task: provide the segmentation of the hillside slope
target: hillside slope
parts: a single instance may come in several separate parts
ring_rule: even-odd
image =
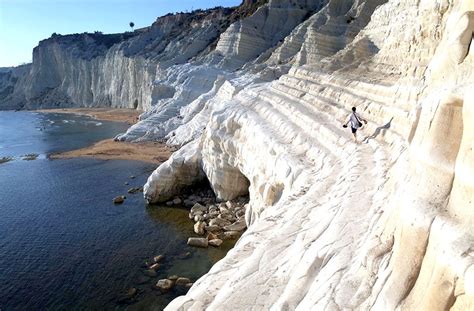
[[[15,107],[16,102],[34,107],[57,103],[84,106],[138,107],[145,110],[139,122],[116,139],[129,141],[158,140],[182,147],[172,157],[153,172],[144,188],[145,199],[150,202],[165,201],[185,187],[208,179],[218,198],[227,200],[248,192],[251,200],[245,216],[248,228],[234,248],[191,288],[187,295],[174,300],[167,309],[252,310],[367,309],[474,310],[474,205],[474,99],[474,57],[471,46],[474,29],[474,2],[467,0],[347,0],[271,0],[267,1],[245,1],[239,8],[211,10],[189,15],[173,15],[161,18],[149,29],[120,41],[88,58],[84,56],[64,58],[51,68],[65,67],[46,80],[56,82],[46,87],[49,95],[34,100],[33,94],[46,86],[35,86],[36,77],[48,74],[34,61],[28,73],[0,74],[0,94],[7,94],[0,107]],[[362,144],[352,144],[350,131],[341,127],[353,105],[369,123],[359,134]],[[58,48],[53,38],[37,47],[37,55],[67,55],[80,42],[90,42],[86,35],[71,48]],[[84,91],[92,84],[92,95]]]

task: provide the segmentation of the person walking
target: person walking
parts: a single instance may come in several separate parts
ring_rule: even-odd
[[[356,107],[352,107],[352,112],[348,117],[348,118],[347,122],[342,126],[346,129],[349,122],[351,125],[351,130],[354,138],[354,142],[358,143],[357,138],[357,130],[361,127],[363,126],[362,121],[366,123],[367,125],[367,120],[363,119],[357,112],[356,114]]]

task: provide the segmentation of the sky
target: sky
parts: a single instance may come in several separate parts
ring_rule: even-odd
[[[52,33],[65,34],[101,31],[105,33],[118,33],[130,30],[129,23],[134,21],[135,29],[151,25],[158,17],[169,13],[190,11],[200,8],[210,8],[218,6],[229,7],[239,5],[242,0],[0,0],[0,67],[15,66],[32,61],[32,51],[39,41],[50,37]]]

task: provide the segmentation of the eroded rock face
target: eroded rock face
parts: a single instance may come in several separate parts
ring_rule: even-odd
[[[369,310],[420,309],[431,310],[446,309],[465,310],[474,308],[473,196],[474,84],[472,41],[474,3],[468,0],[440,1],[365,0],[283,1],[274,0],[233,20],[229,27],[222,27],[209,45],[201,50],[187,40],[177,65],[173,63],[176,41],[155,41],[167,54],[154,55],[154,48],[137,53],[135,37],[128,40],[123,53],[156,60],[148,88],[141,90],[145,99],[140,105],[147,110],[139,122],[117,140],[161,140],[183,147],[152,174],[144,188],[145,198],[150,202],[165,201],[175,197],[183,187],[208,180],[218,199],[228,200],[248,192],[251,199],[244,212],[247,229],[234,248],[191,288],[187,295],[173,300],[168,309],[270,309],[310,310],[341,309]],[[353,106],[370,123],[357,133],[362,144],[351,143],[351,133],[341,127]],[[232,224],[225,219],[217,218],[203,228],[208,231]],[[5,85],[14,85],[12,75],[0,76]],[[166,23],[160,26],[164,34],[172,30],[172,25]],[[217,245],[216,237],[210,236],[203,244]],[[204,39],[204,23],[195,29]],[[203,215],[192,215],[196,221],[202,221]]]
[[[180,192],[184,187],[189,186],[204,179],[205,176],[202,170],[200,149],[198,149],[198,142],[193,142],[182,148],[172,157],[164,163],[149,177],[147,182],[144,187],[144,196],[148,203],[164,202],[171,198],[176,194]]]
[[[54,34],[51,38],[42,41],[33,51],[33,62],[30,69],[24,72],[14,80],[3,81],[0,77],[0,90],[5,89],[0,94],[1,103],[0,108],[34,108],[79,106],[84,107],[108,107],[150,109],[157,99],[172,97],[175,91],[172,87],[154,82],[162,75],[166,75],[166,69],[175,64],[182,64],[206,50],[222,31],[221,24],[233,13],[232,9],[219,8],[211,10],[168,15],[160,18],[151,26],[122,34],[87,33],[62,36]],[[10,71],[17,73],[17,69]]]
[[[435,310],[472,308],[472,220],[473,183],[470,176],[472,158],[471,95],[474,80],[472,53],[467,45],[472,41],[471,13],[474,9],[470,1],[442,2],[367,1],[363,8],[329,0],[329,5],[313,15],[293,31],[266,61],[269,65],[293,57],[295,63],[288,73],[273,82],[245,87],[231,99],[232,105],[212,113],[200,141],[204,172],[217,193],[226,193],[226,179],[225,174],[235,169],[249,181],[250,203],[246,218],[249,228],[226,258],[215,265],[208,274],[200,279],[187,295],[176,299],[168,307],[219,309],[223,305],[244,309],[259,308],[292,309],[414,309]],[[363,136],[365,144],[353,145],[334,119],[343,122],[351,106],[355,106],[370,123]],[[249,294],[244,284],[253,284],[255,291]],[[213,295],[207,290],[211,285],[219,288]]]

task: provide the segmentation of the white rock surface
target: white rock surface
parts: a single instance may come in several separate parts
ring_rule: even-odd
[[[145,198],[150,202],[165,201],[175,196],[182,188],[207,179],[220,199],[229,200],[249,192],[250,202],[245,214],[247,229],[233,249],[204,276],[196,281],[188,293],[170,303],[167,310],[369,310],[474,310],[474,205],[474,127],[474,53],[471,47],[474,28],[474,2],[469,0],[366,0],[284,1],[274,0],[222,30],[208,18],[187,30],[205,39],[208,32],[216,36],[216,49],[186,40],[181,48],[177,40],[158,39],[142,53],[144,36],[137,36],[105,52],[136,56],[132,58],[113,56],[108,67],[96,70],[113,73],[112,64],[131,70],[126,81],[102,80],[114,92],[112,104],[130,106],[130,101],[140,97],[138,106],[146,109],[139,122],[118,140],[163,140],[183,147],[150,176],[144,188]],[[357,133],[363,144],[352,144],[350,131],[341,127],[353,105],[370,123]],[[160,33],[169,33],[182,17],[174,17],[173,22],[159,24]],[[0,80],[3,90],[13,85],[12,74],[1,73]],[[91,59],[68,64],[74,68],[100,65]],[[90,100],[71,83],[69,94]],[[63,51],[51,44],[46,51],[59,57]],[[47,73],[48,84],[55,81],[55,71]],[[137,69],[151,62],[155,65],[148,71]],[[42,89],[32,85],[32,93]]]
[[[472,113],[470,107],[474,81],[472,53],[467,47],[472,38],[471,14],[466,12],[474,9],[471,1],[448,2],[368,1],[365,7],[330,0],[324,24],[314,15],[309,19],[306,34],[302,35],[304,24],[283,42],[290,44],[292,36],[305,37],[292,69],[275,82],[248,86],[234,96],[226,109],[213,112],[200,141],[203,169],[217,194],[224,199],[249,186],[251,202],[246,217],[249,228],[226,257],[215,265],[208,274],[198,280],[187,295],[174,300],[167,309],[196,309],[221,310],[224,306],[238,310],[283,309],[311,310],[340,309],[374,310],[415,309],[420,310],[473,309],[472,276],[473,255],[472,204],[474,197],[472,175]],[[361,133],[365,143],[360,145],[350,144],[350,134],[340,127],[351,106],[358,106],[360,113],[371,122]],[[337,25],[345,23],[349,11],[357,26]],[[285,59],[280,48],[267,60]]]

